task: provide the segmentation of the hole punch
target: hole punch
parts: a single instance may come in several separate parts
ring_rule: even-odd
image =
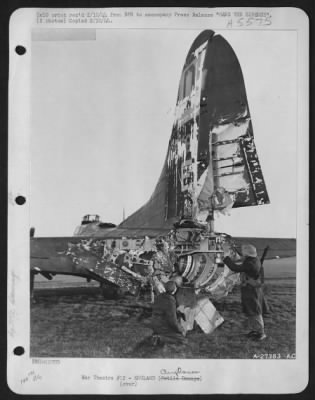
[[[15,52],[19,55],[24,55],[26,52],[26,48],[24,46],[18,45],[17,47],[16,45]]]
[[[24,347],[20,346],[16,346],[18,347],[15,347],[13,351],[14,355],[20,356],[24,354],[25,352],[25,351]]]
[[[23,196],[17,196],[15,199],[16,204],[21,205],[25,204],[26,200],[27,199]]]

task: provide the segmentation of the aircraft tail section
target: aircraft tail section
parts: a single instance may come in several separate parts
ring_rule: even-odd
[[[208,30],[201,33],[193,43],[187,55],[180,80],[174,122],[165,162],[155,190],[147,203],[118,226],[122,228],[143,228],[147,227],[162,228],[172,228],[173,224],[181,218],[189,218],[204,223],[209,213],[214,211],[223,212],[230,208],[242,207],[270,203],[263,177],[255,146],[252,125],[241,67],[233,50],[226,40],[212,31]]]
[[[123,221],[119,226],[119,228],[148,228],[153,229],[168,228],[172,228],[173,224],[176,220],[176,218],[172,218],[166,219],[166,202],[165,202],[167,190],[168,181],[167,170],[167,163],[165,160],[160,177],[153,193],[147,203],[134,213]]]

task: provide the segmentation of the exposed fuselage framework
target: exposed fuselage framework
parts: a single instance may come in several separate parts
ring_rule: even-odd
[[[159,180],[151,197],[145,205],[120,224],[121,228],[143,227],[171,228],[174,222],[181,218],[192,218],[204,223],[210,211],[224,211],[229,208],[243,207],[270,203],[268,197],[254,142],[252,126],[241,67],[233,50],[223,37],[207,29],[196,38],[189,51],[181,75],[175,112],[175,118],[165,162]]]

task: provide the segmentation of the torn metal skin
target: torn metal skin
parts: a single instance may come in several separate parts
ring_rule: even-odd
[[[64,238],[50,247],[50,243],[31,239],[31,266],[32,276],[36,273],[64,273],[82,276],[119,287],[134,295],[145,289],[156,294],[163,291],[166,280],[174,279],[182,289],[192,289],[197,294],[216,299],[226,296],[239,281],[238,274],[233,274],[223,263],[223,242],[233,247],[233,242],[228,235],[216,233],[212,227],[216,213],[229,213],[233,208],[267,204],[269,200],[254,141],[252,124],[241,67],[233,50],[224,38],[207,29],[197,37],[189,50],[181,75],[175,112],[175,118],[164,165],[154,192],[146,204],[117,226],[95,223],[87,218],[76,232],[77,238]],[[126,232],[126,237],[119,236],[120,230]]]

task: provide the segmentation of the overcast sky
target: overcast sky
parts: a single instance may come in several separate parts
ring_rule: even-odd
[[[31,166],[31,225],[36,227],[36,236],[71,236],[84,214],[100,214],[103,221],[120,223],[124,207],[127,215],[137,210],[150,196],[158,179],[165,157],[174,117],[174,110],[181,71],[190,46],[200,30],[113,30],[97,31],[96,40],[57,40],[34,41],[32,47]],[[270,199],[270,205],[233,209],[229,217],[220,217],[216,222],[216,230],[240,236],[296,237],[296,152],[297,128],[296,31],[217,31],[231,44],[240,62],[244,77],[257,150]]]

